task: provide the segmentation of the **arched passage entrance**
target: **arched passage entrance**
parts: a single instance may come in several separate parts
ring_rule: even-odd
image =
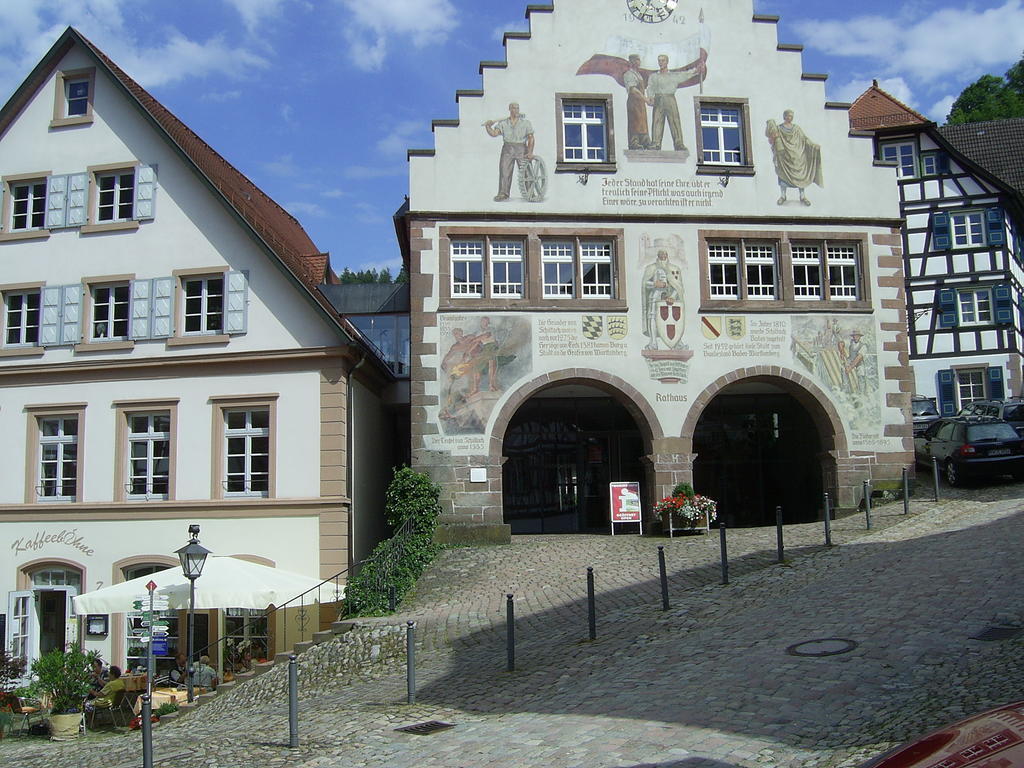
[[[649,451],[649,431],[640,425],[620,393],[594,382],[566,382],[552,385],[535,392],[521,403],[509,417],[502,444],[503,517],[513,533],[554,533],[607,531],[609,527],[609,482],[630,481],[640,482],[643,504],[648,501],[646,469],[643,458]]]
[[[696,490],[718,500],[720,518],[730,527],[774,525],[776,506],[782,506],[786,523],[810,522],[821,518],[822,494],[834,485],[837,419],[814,393],[790,379],[767,376],[755,376],[721,386],[708,400],[693,428],[693,484]]]

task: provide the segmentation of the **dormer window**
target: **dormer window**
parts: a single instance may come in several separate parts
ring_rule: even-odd
[[[53,116],[49,127],[54,128],[92,123],[93,117],[93,104],[95,88],[95,68],[58,72],[55,76],[55,98]]]

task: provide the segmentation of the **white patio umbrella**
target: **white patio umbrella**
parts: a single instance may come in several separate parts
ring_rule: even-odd
[[[304,604],[335,600],[335,587],[332,581],[315,589],[321,583],[319,579],[226,556],[210,555],[195,587],[195,606],[197,610],[208,609],[241,608],[263,609],[271,605],[279,606],[309,590],[303,599]],[[179,565],[158,572],[73,597],[75,613],[80,614],[121,613],[133,611],[133,602],[147,593],[146,585],[151,581],[157,585],[155,595],[166,598],[170,610],[187,610],[189,606],[189,583]],[[339,598],[344,596],[344,584],[339,588]]]

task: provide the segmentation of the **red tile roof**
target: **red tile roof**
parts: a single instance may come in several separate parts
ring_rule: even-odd
[[[871,130],[887,127],[917,125],[930,122],[926,117],[901,102],[878,86],[877,80],[874,80],[871,86],[853,102],[849,111],[850,126],[852,130]]]

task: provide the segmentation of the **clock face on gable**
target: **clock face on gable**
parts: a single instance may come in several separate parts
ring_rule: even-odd
[[[678,0],[626,0],[627,7],[633,16],[643,22],[654,23],[663,21],[669,17],[678,4]]]

